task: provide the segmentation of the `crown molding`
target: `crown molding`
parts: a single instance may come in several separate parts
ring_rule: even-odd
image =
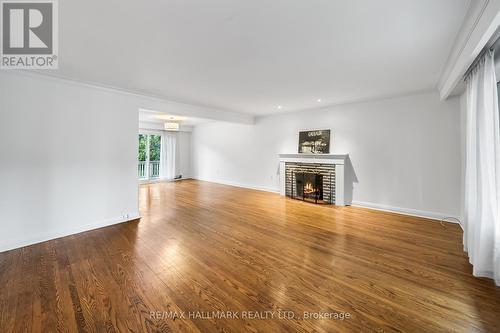
[[[132,97],[138,100],[140,106],[138,108],[153,110],[160,112],[191,117],[204,118],[214,120],[247,124],[254,124],[254,116],[249,114],[200,105],[170,100],[159,96],[115,87],[92,82],[88,82],[80,80],[71,79],[50,74],[24,70],[6,70],[0,71],[0,75],[12,75],[31,78],[41,80],[47,80],[73,86],[84,87],[119,94],[126,96]]]
[[[454,93],[455,89],[459,86],[466,71],[484,47],[488,45],[500,25],[500,0],[479,0],[477,1],[472,1],[468,10],[446,63],[442,74],[438,82],[438,86],[441,100],[446,99]]]

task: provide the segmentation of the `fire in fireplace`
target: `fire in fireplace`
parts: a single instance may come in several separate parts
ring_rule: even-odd
[[[295,193],[292,192],[292,198],[300,199],[306,201],[317,203],[323,201],[323,175],[318,173],[306,172],[299,172],[295,174]]]
[[[321,204],[335,204],[335,165],[331,164],[312,164],[304,163],[286,162],[285,167],[285,193],[288,197],[300,200]]]

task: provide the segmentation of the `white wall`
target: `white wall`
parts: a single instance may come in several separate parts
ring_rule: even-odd
[[[443,216],[460,217],[461,168],[460,141],[460,109],[458,97],[441,103],[437,94],[430,93],[395,98],[257,118],[255,125],[247,125],[218,122],[196,126],[193,132],[193,172],[195,177],[200,179],[274,191],[278,191],[278,153],[297,153],[298,135],[299,130],[322,129],[332,129],[331,153],[349,153],[358,181],[354,186],[354,203],[437,218]]]
[[[148,103],[136,97],[110,90],[31,75],[2,72],[0,78],[0,217],[1,224],[0,243],[1,251],[138,217],[137,152],[138,108]]]

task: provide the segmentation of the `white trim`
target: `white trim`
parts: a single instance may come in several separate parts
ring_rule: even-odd
[[[219,179],[206,178],[198,177],[194,177],[190,178],[192,179],[209,182],[214,183],[231,186],[256,190],[275,193],[279,193],[279,189],[274,188],[262,187],[245,184],[230,181]]]
[[[162,135],[164,131],[160,130],[152,129],[148,129],[139,127],[139,129],[138,134],[147,135],[157,135],[161,136]]]
[[[462,220],[452,214],[448,214],[435,212],[425,211],[407,208],[404,208],[381,204],[352,200],[352,206],[353,206],[371,209],[381,211],[409,216],[420,217],[440,221],[446,218],[450,218]],[[218,179],[213,179],[197,177],[193,177],[192,179],[236,187],[275,193],[279,193],[279,190],[270,188],[249,185]],[[445,222],[455,223],[461,225],[455,220],[445,220]]]
[[[452,214],[419,210],[408,208],[397,207],[388,205],[354,200],[352,202],[353,206],[361,207],[376,210],[405,215],[425,218],[440,221],[446,218],[460,219]],[[448,222],[459,224],[455,221],[450,219],[445,221]]]
[[[486,47],[490,47],[494,40],[491,40],[500,25],[500,1],[480,0],[482,1],[472,1],[459,33],[455,40],[455,45],[451,51],[447,59],[446,64],[438,82],[437,86],[440,93],[440,99],[443,100],[460,91],[455,91],[457,87],[461,84],[463,77],[469,67],[480,53]]]
[[[172,133],[172,131],[166,131],[163,127],[163,123],[159,122],[145,121],[139,121],[139,132],[143,131],[149,131],[161,133],[168,132]],[[174,132],[179,133],[183,132],[186,133],[192,133],[193,131],[193,126],[189,125],[182,125],[181,123],[179,130]],[[155,128],[155,126],[159,126],[160,124],[163,128]],[[210,122],[210,120],[207,120],[206,123]]]
[[[349,155],[347,154],[310,154],[300,153],[298,154],[293,153],[289,154],[278,154],[280,162],[288,162],[305,163],[328,164],[344,164]]]
[[[168,182],[183,181],[181,180],[194,179],[190,176],[182,176],[182,178],[167,179],[163,178],[147,179],[138,179],[139,186],[140,185],[153,184],[155,183]]]
[[[174,99],[139,91],[130,90],[114,86],[111,86],[99,83],[62,77],[48,71],[40,72],[35,72],[28,70],[20,70],[14,69],[0,72],[1,75],[12,75],[28,77],[43,80],[48,80],[65,84],[71,84],[80,87],[85,87],[139,98],[144,100],[141,105],[137,105],[137,109],[154,109],[164,113],[180,115],[191,117],[211,119],[217,121],[223,121],[246,124],[255,124],[255,116],[251,114],[216,107],[200,105],[194,103],[178,101]],[[146,101],[151,103],[144,105]]]
[[[440,72],[439,79],[436,86],[437,86],[438,90],[442,89],[445,83],[445,75],[448,70],[451,72],[451,65],[458,60],[461,56],[470,39],[473,32],[476,28],[480,20],[483,15],[490,0],[485,0],[482,5],[477,16],[473,18],[471,26],[466,29],[467,17],[473,8],[473,2],[471,1],[464,16],[461,21],[462,25],[455,37],[453,45],[444,64]],[[478,1],[475,5],[479,5]]]
[[[87,224],[86,225],[70,228],[61,231],[51,232],[44,232],[34,235],[29,236],[0,244],[0,252],[8,251],[22,247],[31,245],[51,240],[76,234],[109,226],[134,220],[139,219],[140,217],[139,212],[125,215]]]

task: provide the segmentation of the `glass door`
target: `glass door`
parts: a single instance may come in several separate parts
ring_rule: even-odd
[[[148,135],[149,149],[149,179],[158,179],[160,175],[160,166],[161,144],[161,135]]]
[[[160,176],[161,150],[161,135],[143,134],[142,133],[138,135],[139,144],[138,145],[138,178],[141,180],[149,180],[158,179]]]

